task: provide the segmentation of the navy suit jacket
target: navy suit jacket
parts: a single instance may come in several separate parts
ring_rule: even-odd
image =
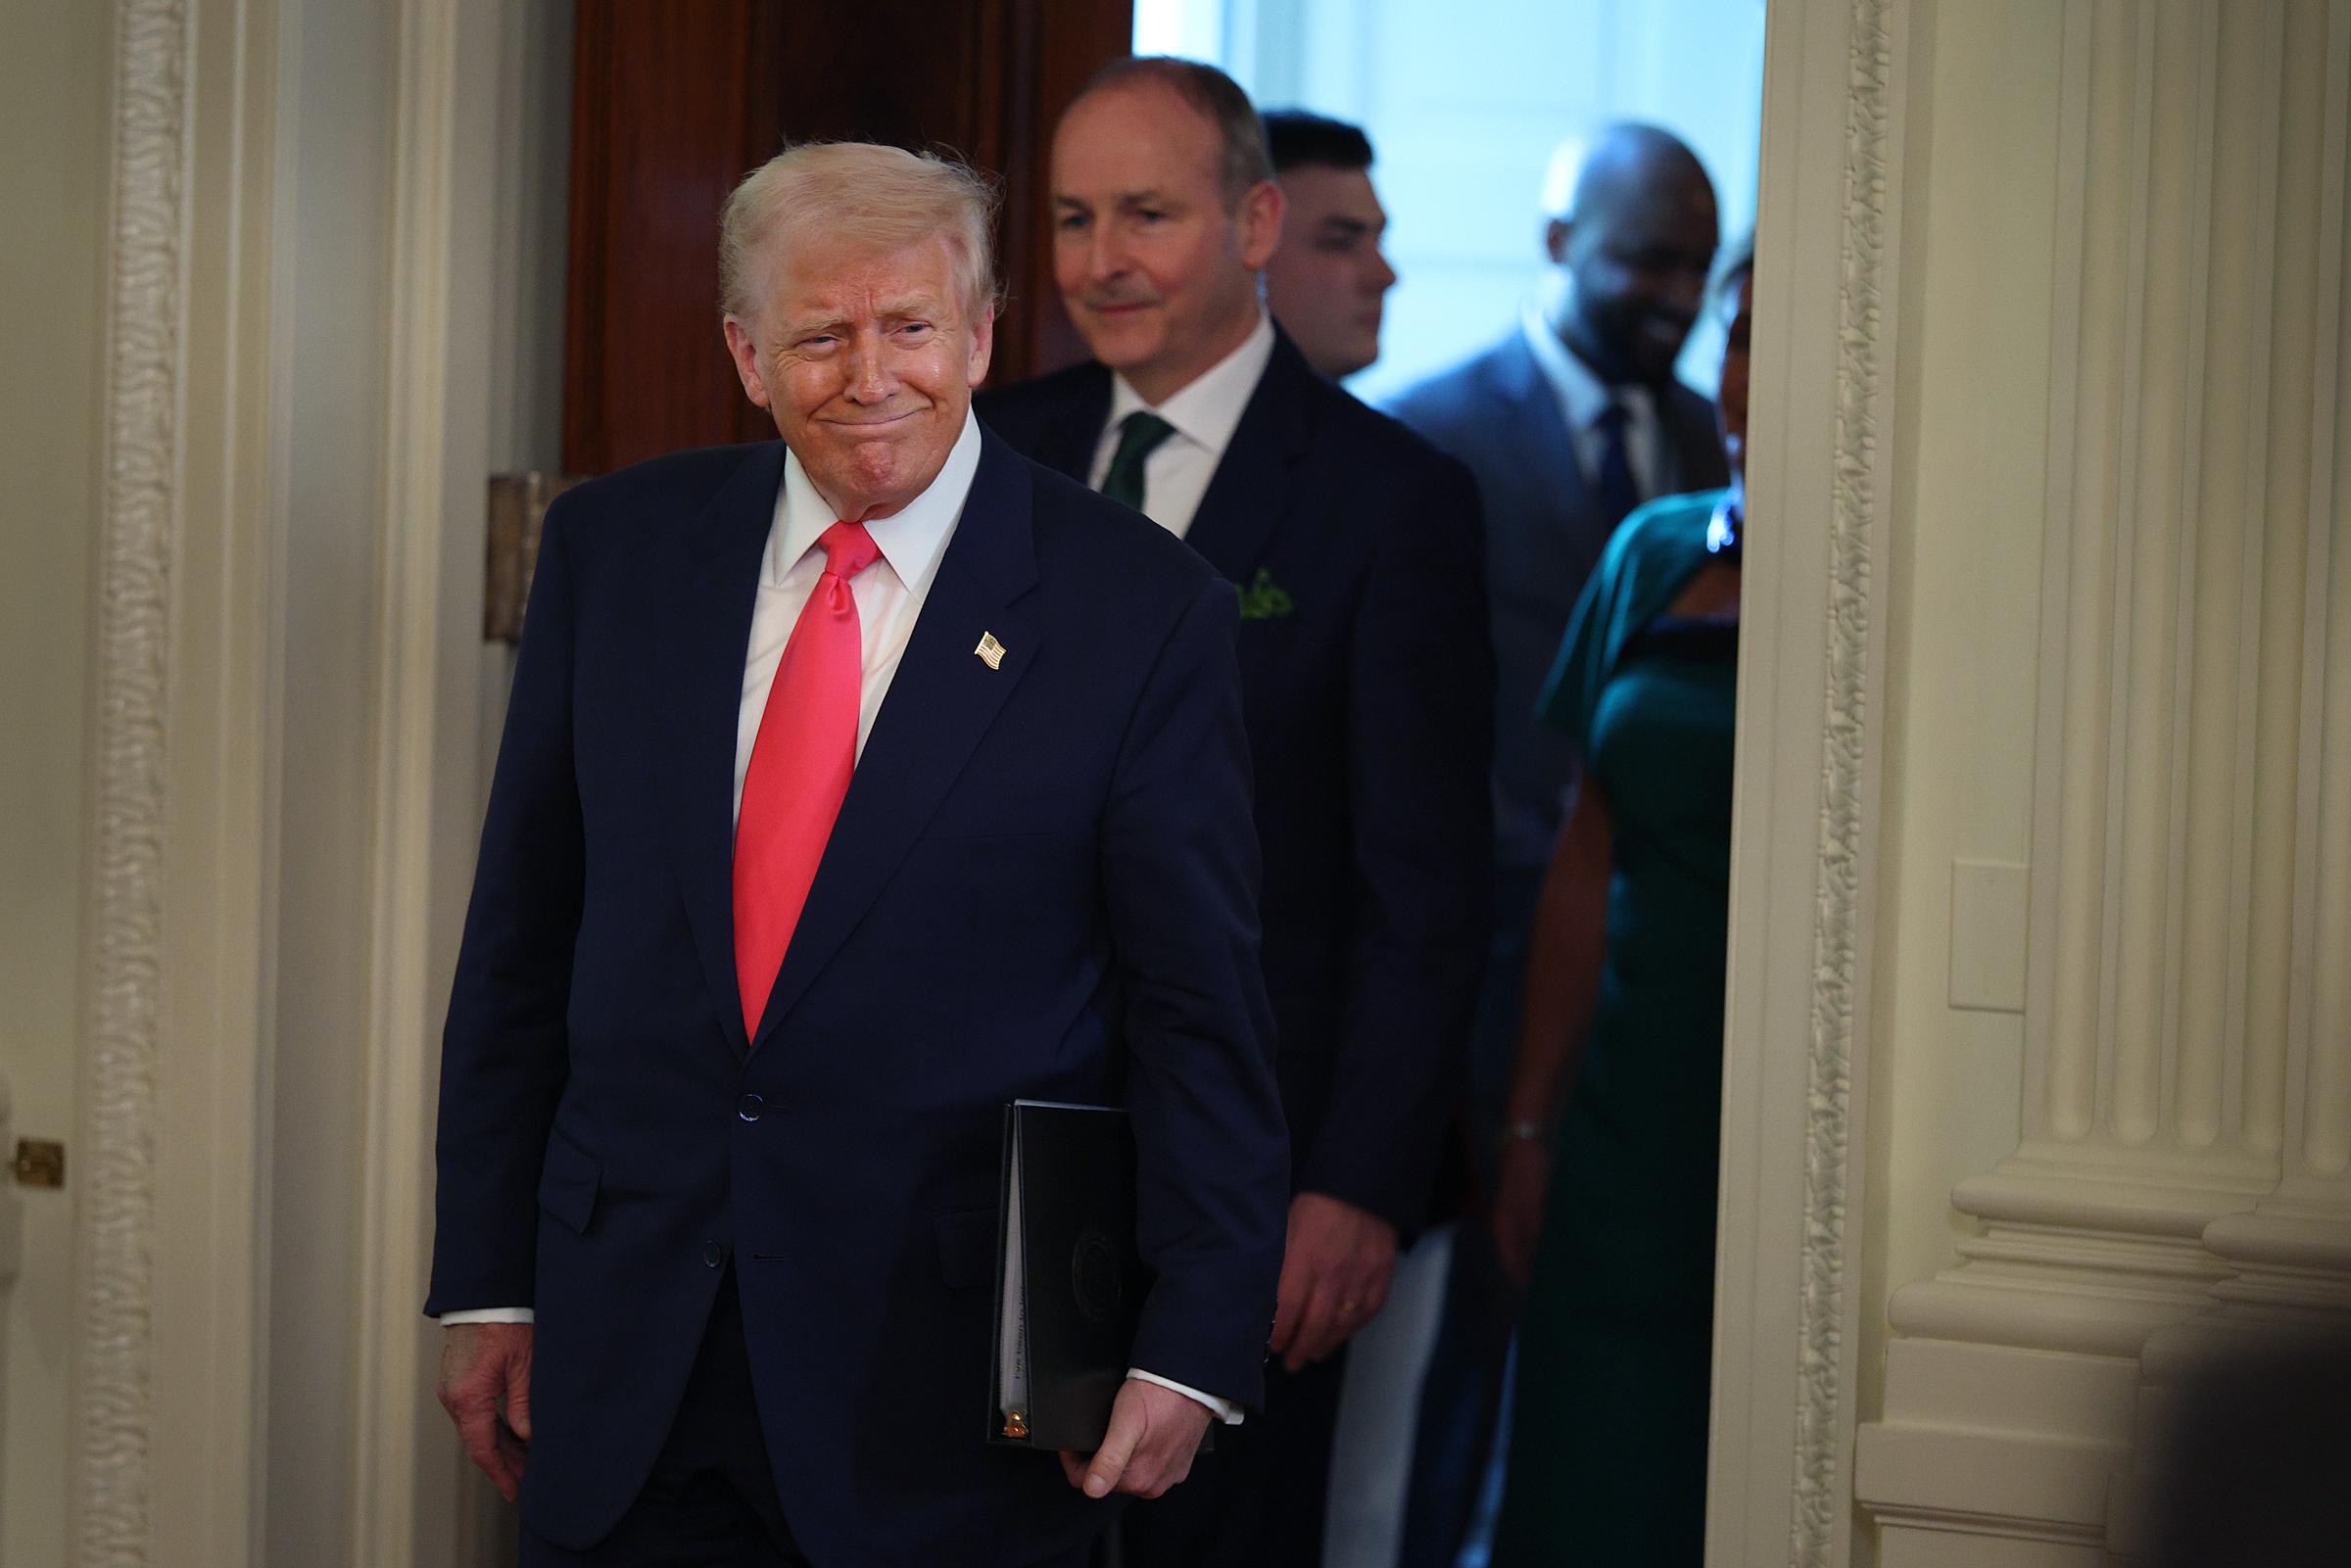
[[[744,1039],[731,931],[732,776],[748,628],[785,454],[780,442],[686,453],[633,467],[569,492],[549,514],[445,1036],[432,1310],[535,1306],[534,1429],[521,1504],[534,1530],[573,1548],[600,1539],[639,1492],[669,1427],[729,1259],[740,1289],[756,1392],[786,1517],[817,1565],[1028,1563],[1079,1544],[1106,1521],[1046,1455],[985,1445],[1001,1109],[1014,1097],[1127,1104],[1135,1117],[1140,1245],[1157,1277],[1144,1306],[1133,1364],[1244,1403],[1256,1403],[1283,1239],[1287,1164],[1258,957],[1257,866],[1228,587],[1160,530],[987,440],[964,509],[855,774],[754,1039]],[[994,671],[974,654],[985,632],[1008,650]]]
[[[1425,1220],[1451,1105],[1458,1089],[1487,932],[1491,657],[1487,640],[1476,486],[1462,466],[1314,372],[1283,334],[1184,537],[1243,594],[1239,653],[1264,863],[1264,965],[1278,1028],[1277,1056],[1298,1188],[1331,1195],[1389,1218],[1408,1236]],[[1030,456],[1083,482],[1111,408],[1111,373],[1091,363],[981,398],[982,419]]]
[[[1582,473],[1556,395],[1519,329],[1494,347],[1400,394],[1389,405],[1396,417],[1471,468],[1485,501],[1487,578],[1497,663],[1494,785],[1497,799],[1498,857],[1505,866],[1530,871],[1548,863],[1575,768],[1572,741],[1535,717],[1538,698],[1585,582],[1620,519],[1606,514],[1595,480]],[[1711,404],[1676,383],[1658,397],[1660,495],[1714,488],[1728,482]]]

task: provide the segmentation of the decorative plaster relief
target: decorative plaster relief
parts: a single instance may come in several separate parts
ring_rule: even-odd
[[[108,289],[93,901],[94,957],[82,1131],[83,1176],[77,1255],[81,1274],[72,1445],[72,1553],[80,1568],[132,1568],[149,1561],[156,1069],[166,960],[163,947],[167,674],[177,478],[182,214],[189,30],[185,0],[119,0],[116,24],[115,159]]]
[[[1851,1497],[1844,1440],[1848,1402],[1843,1326],[1854,1259],[1848,1259],[1850,1161],[1848,1115],[1858,1030],[1866,745],[1873,572],[1870,532],[1883,499],[1879,417],[1886,378],[1880,343],[1886,270],[1894,41],[1889,0],[1854,0],[1850,18],[1844,226],[1840,273],[1835,463],[1815,921],[1799,1312],[1797,1485],[1791,1545],[1793,1563],[1829,1564]]]

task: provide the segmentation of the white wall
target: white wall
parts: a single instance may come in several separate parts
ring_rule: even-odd
[[[1676,131],[1695,148],[1715,179],[1726,235],[1751,224],[1755,209],[1764,12],[1762,0],[1142,0],[1136,7],[1136,48],[1209,60],[1228,70],[1262,107],[1302,107],[1364,124],[1375,145],[1374,179],[1392,220],[1387,252],[1403,279],[1388,297],[1381,359],[1349,386],[1373,401],[1485,346],[1514,321],[1542,267],[1540,195],[1549,158],[1561,139],[1615,118],[1654,121]],[[1708,384],[1719,349],[1695,341],[1683,366],[1696,384]]]
[[[106,7],[3,0],[0,20],[0,206],[13,230],[0,252],[0,472],[9,476],[0,507],[0,1072],[15,1100],[0,1162],[24,1135],[67,1142],[69,1187],[54,1193],[15,1187],[0,1174],[0,1205],[23,1203],[23,1277],[0,1295],[0,1563],[60,1562],[65,1544],[66,1402],[71,1345],[72,1207],[83,1150],[75,1146],[75,1039],[80,997],[91,584],[99,473],[100,316],[107,192],[112,24]]]

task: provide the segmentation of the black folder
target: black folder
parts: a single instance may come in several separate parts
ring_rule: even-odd
[[[1135,1148],[1128,1115],[1121,1109],[1022,1100],[1005,1108],[990,1442],[1090,1453],[1104,1439],[1114,1400],[1127,1374],[1139,1312],[1149,1282],[1135,1243]]]

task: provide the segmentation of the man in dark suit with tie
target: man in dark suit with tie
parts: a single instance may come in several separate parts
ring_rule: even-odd
[[[1382,1305],[1400,1242],[1423,1223],[1485,945],[1490,690],[1475,491],[1463,467],[1318,376],[1262,311],[1259,273],[1279,240],[1282,209],[1254,109],[1227,76],[1195,63],[1142,59],[1109,68],[1063,117],[1051,152],[1058,285],[1096,361],[982,399],[982,417],[1018,449],[1144,511],[1231,580],[1240,601],[1239,650],[1264,860],[1265,969],[1277,1022],[1279,1078],[1294,1144],[1294,1181],[1266,1415],[1222,1434],[1187,1488],[1126,1518],[1128,1564],[1316,1563],[1343,1345]]]
[[[1652,126],[1619,123],[1559,149],[1545,188],[1547,270],[1541,295],[1502,342],[1399,395],[1389,406],[1398,418],[1471,467],[1485,500],[1488,587],[1496,654],[1494,941],[1471,1049],[1470,1152],[1488,1190],[1516,1031],[1528,925],[1573,784],[1572,745],[1559,730],[1536,720],[1536,701],[1582,588],[1618,521],[1643,500],[1727,482],[1711,404],[1675,380],[1674,363],[1700,309],[1718,234],[1715,195],[1701,163],[1677,137]],[[1492,1433],[1508,1343],[1507,1307],[1485,1236],[1471,1229],[1457,1236],[1444,1320],[1425,1384],[1404,1559],[1407,1568],[1448,1568],[1467,1522]]]
[[[1209,1420],[1256,1412],[1282,1241],[1288,1167],[1258,953],[1257,860],[1229,587],[1163,533],[986,437],[968,406],[989,357],[995,296],[986,186],[954,164],[855,144],[792,149],[752,174],[729,202],[723,230],[725,333],[746,394],[773,413],[783,441],[659,458],[574,489],[549,514],[444,1041],[432,1311],[448,1324],[441,1392],[473,1456],[522,1507],[524,1564],[1041,1565],[1082,1562],[1113,1490],[1154,1497],[1182,1479]],[[1017,1097],[1126,1105],[1135,1129],[1138,1244],[1153,1277],[1106,1440],[1090,1457],[988,1446],[1000,1118]]]

